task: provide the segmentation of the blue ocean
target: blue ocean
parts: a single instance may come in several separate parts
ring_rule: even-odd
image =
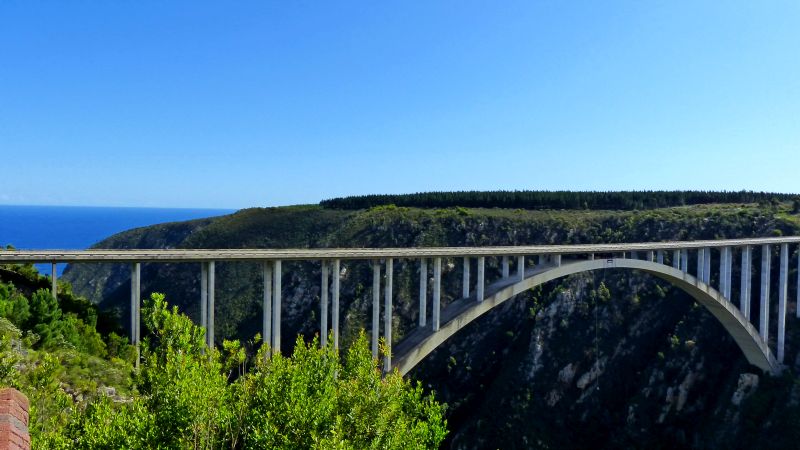
[[[4,247],[9,244],[19,249],[83,249],[116,233],[133,228],[161,223],[187,220],[229,214],[236,210],[214,209],[143,208],[103,207],[19,206],[0,206],[0,244]],[[36,265],[42,274],[50,274],[50,265]],[[59,265],[59,274],[64,268]]]

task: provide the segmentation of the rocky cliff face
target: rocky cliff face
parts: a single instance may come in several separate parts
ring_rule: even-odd
[[[772,378],[749,366],[736,345],[710,314],[679,290],[639,273],[609,270],[562,279],[517,297],[473,323],[437,350],[410,374],[448,403],[451,434],[447,448],[728,448],[791,447],[797,443],[800,393],[795,386],[795,359],[784,377]],[[647,241],[798,234],[797,218],[776,207],[710,205],[639,212],[538,212],[499,210],[428,210],[382,207],[364,211],[332,211],[314,207],[252,209],[212,221],[169,225],[123,233],[97,245],[110,248],[153,247],[217,248],[224,247],[374,247],[491,245]],[[222,263],[217,265],[217,336],[248,338],[259,331],[261,278],[255,265]],[[312,263],[284,263],[284,342],[292,342],[295,333],[311,334],[318,332],[319,266]],[[77,265],[65,274],[78,291],[92,296],[104,309],[127,313],[127,267]],[[365,262],[346,262],[342,269],[342,341],[348,343],[361,327],[368,328],[371,315],[371,270]],[[190,315],[198,315],[199,266],[166,264],[144,266],[144,291],[161,291]],[[395,263],[395,338],[399,339],[414,326],[417,309],[417,263],[402,260]],[[444,305],[460,293],[460,261],[444,261]],[[794,356],[800,348],[800,322],[789,321],[788,354]],[[497,261],[489,261],[487,277],[499,277]]]

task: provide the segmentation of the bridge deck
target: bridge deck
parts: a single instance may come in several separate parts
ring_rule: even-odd
[[[215,261],[304,260],[363,259],[457,257],[521,256],[530,255],[612,253],[630,251],[669,250],[730,247],[785,243],[800,243],[800,237],[778,237],[774,238],[761,238],[697,241],[682,241],[635,243],[526,246],[398,248],[346,248],[324,249],[148,249],[122,250],[97,249],[83,250],[22,250],[0,251],[0,263],[45,262],[115,262],[119,263],[142,262],[192,262]]]

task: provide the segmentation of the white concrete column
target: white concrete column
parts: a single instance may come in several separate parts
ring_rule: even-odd
[[[509,277],[509,271],[510,273],[509,266],[509,260],[508,256],[503,256],[502,259],[502,278],[505,279]]]
[[[733,256],[733,252],[731,247],[725,247],[726,255],[726,269],[725,273],[726,281],[725,280],[726,293],[725,294],[726,298],[730,300],[732,296],[732,270]]]
[[[470,257],[463,257],[463,266],[462,289],[462,297],[464,298],[469,297],[470,291]]]
[[[333,332],[333,341],[334,349],[339,350],[339,336],[340,314],[340,282],[341,264],[339,259],[334,259],[332,267],[332,319],[331,317]]]
[[[651,249],[651,251],[647,251],[646,255],[648,263],[649,262],[653,262],[654,260],[654,253]]]
[[[140,339],[140,290],[140,263],[136,262],[131,265],[131,343],[138,346]]]
[[[419,326],[422,327],[426,326],[427,322],[427,288],[428,276],[427,259],[423,258],[420,261],[419,284]]]
[[[207,342],[207,323],[208,315],[207,311],[208,301],[208,262],[201,262],[201,280],[200,285],[201,295],[200,302],[201,316],[200,321],[201,325],[206,331],[206,344]],[[271,336],[265,336],[265,340],[269,340]]]
[[[700,281],[705,282],[704,275],[703,277],[704,271],[704,257],[705,249],[701,248],[697,250],[697,265],[696,269],[697,279]]]
[[[761,280],[760,313],[760,328],[759,326],[760,335],[763,341],[768,342],[768,325],[770,286],[770,274],[771,254],[770,245],[766,244],[762,246]]]
[[[321,348],[325,348],[327,345],[327,340],[329,332],[328,326],[329,306],[329,292],[330,288],[329,277],[330,270],[328,261],[324,260],[321,263],[321,273],[320,296],[320,344]]]
[[[272,269],[269,261],[263,261],[262,266],[263,293],[262,298],[262,327],[264,344],[268,344],[271,348],[272,344],[271,340],[272,336]]]
[[[518,256],[517,259],[517,277],[518,281],[523,281],[524,279],[525,267],[525,257],[523,256]]]
[[[385,344],[388,350],[388,351],[384,358],[384,370],[387,374],[391,369],[391,358],[392,336],[392,312],[393,280],[393,259],[389,257],[386,261],[385,296],[384,315],[384,334]]]
[[[554,265],[557,266],[561,266],[562,264],[562,255],[558,254],[552,256]]]
[[[779,278],[778,292],[779,296],[778,315],[777,358],[779,363],[783,365],[784,359],[785,331],[786,314],[788,291],[788,243],[781,244]]]
[[[718,285],[718,290],[724,297],[726,292],[725,283],[726,277],[725,273],[726,267],[726,257],[727,255],[724,247],[719,249],[720,254],[719,277]]]
[[[274,355],[280,352],[281,344],[281,318],[282,286],[282,260],[275,260],[273,263],[273,304],[272,311],[273,315],[272,334],[272,349]]]
[[[740,310],[745,317],[749,322],[750,314],[751,282],[752,276],[751,264],[752,258],[752,247],[748,245],[742,248],[741,257],[741,270],[740,293]]]
[[[372,303],[372,324],[371,345],[373,358],[378,358],[378,349],[380,330],[380,280],[381,274],[380,261],[375,260],[372,261],[373,269],[373,281],[372,292],[373,296]],[[420,320],[424,321],[425,317],[423,305],[424,298],[421,298],[421,307]]]
[[[433,294],[432,317],[432,327],[433,331],[438,331],[440,326],[440,312],[441,290],[441,258],[437,256],[434,260],[434,277]]]
[[[593,253],[589,253],[587,259],[590,260],[594,260],[595,258],[595,254]]]
[[[483,301],[484,297],[485,279],[484,267],[485,265],[485,257],[482,256],[477,258],[477,275],[476,294],[476,298],[478,302]]]
[[[681,263],[681,268],[684,273],[688,273],[688,250],[686,249],[682,249],[681,252],[681,259],[680,257]]]
[[[675,269],[680,269],[681,265],[680,266],[681,254],[680,250],[675,250],[673,251],[672,262],[672,267]]]
[[[57,302],[58,298],[57,279],[58,279],[57,268],[57,263],[53,262],[51,264],[51,295]]]
[[[703,269],[703,274],[702,278],[704,282],[708,285],[710,285],[711,269],[711,248],[705,248],[703,254],[704,254]]]
[[[208,292],[208,327],[207,331],[208,343],[208,347],[213,348],[215,345],[215,294],[215,262],[211,260],[208,264],[208,281],[209,285]]]
[[[657,253],[656,259],[658,264],[664,264],[664,251],[662,250],[658,250]]]
[[[140,330],[141,324],[141,291],[140,282],[141,266],[139,262],[138,262],[132,264],[131,271],[132,326],[132,335],[133,343],[136,348],[136,354],[135,367],[139,368],[140,352],[139,344],[141,339],[141,334]]]

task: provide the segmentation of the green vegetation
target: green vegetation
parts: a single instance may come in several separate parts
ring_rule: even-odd
[[[169,309],[163,295],[153,294],[143,307],[144,336],[141,367],[135,371],[132,366],[135,349],[113,332],[103,339],[92,324],[86,323],[74,313],[65,313],[47,289],[37,289],[29,298],[11,283],[0,283],[0,385],[20,388],[31,399],[31,430],[33,449],[102,448],[148,449],[153,448],[196,448],[379,449],[436,448],[445,435],[444,407],[395,372],[383,377],[362,333],[342,358],[331,346],[321,349],[316,339],[306,344],[299,336],[292,357],[277,355],[267,358],[268,346],[248,358],[246,348],[237,341],[224,341],[222,351],[206,349],[203,330],[175,308]],[[13,266],[4,269],[34,278],[28,269],[16,272]]]
[[[326,208],[352,210],[363,209],[385,205],[431,208],[464,207],[479,208],[533,209],[634,210],[661,208],[665,207],[717,203],[750,203],[783,201],[792,199],[794,195],[774,193],[745,191],[731,192],[696,191],[616,191],[610,192],[582,191],[460,191],[456,192],[433,192],[393,195],[368,195],[337,198],[321,201],[320,205]]]
[[[142,346],[142,365],[136,376],[137,393],[127,401],[116,403],[102,395],[85,405],[75,405],[73,414],[61,421],[64,426],[47,429],[34,436],[35,448],[176,448],[392,449],[436,448],[446,434],[442,406],[395,372],[382,378],[376,361],[372,357],[363,334],[342,360],[331,346],[320,349],[316,339],[306,345],[299,337],[292,357],[277,355],[267,358],[268,347],[262,346],[250,368],[243,347],[236,341],[225,341],[222,352],[205,348],[203,331],[175,308],[169,309],[162,295],[153,294],[143,308],[145,327],[149,331]]]

